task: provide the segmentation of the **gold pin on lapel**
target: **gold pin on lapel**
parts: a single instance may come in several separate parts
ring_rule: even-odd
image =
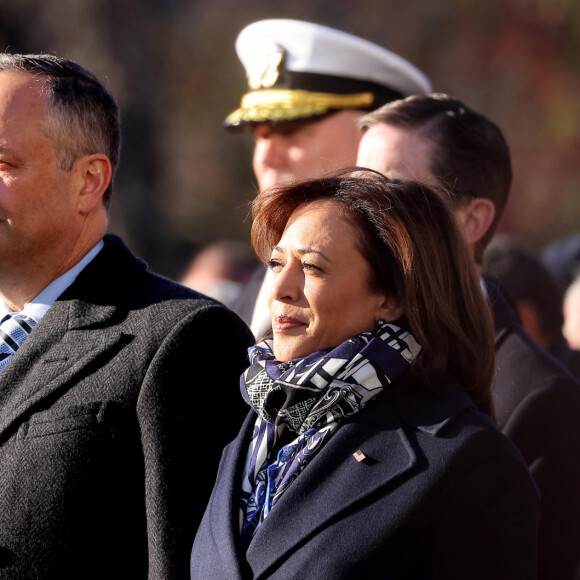
[[[363,450],[358,449],[352,454],[356,461],[360,463],[366,459],[366,455],[361,451]]]

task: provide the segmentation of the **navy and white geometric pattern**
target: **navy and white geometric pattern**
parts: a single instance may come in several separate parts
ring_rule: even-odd
[[[240,521],[243,544],[247,547],[257,529],[282,494],[308,464],[344,419],[356,413],[406,370],[422,349],[401,319],[396,324],[390,323],[381,326],[377,331],[361,333],[335,348],[314,353],[304,358],[282,363],[274,359],[271,340],[267,340],[249,349],[251,367],[241,377],[241,388],[243,396],[258,414],[248,452],[242,486]],[[293,441],[281,449],[276,457],[269,457],[280,435],[287,429],[298,436]]]
[[[35,320],[21,313],[7,314],[0,323],[0,370],[6,365],[12,356],[28,336],[36,324]]]

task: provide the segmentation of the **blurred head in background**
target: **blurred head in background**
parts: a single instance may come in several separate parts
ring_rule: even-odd
[[[555,281],[558,283],[564,293],[580,274],[580,233],[575,233],[557,239],[553,241],[544,248],[540,255],[543,264],[550,272]]]
[[[223,240],[208,245],[201,249],[192,259],[182,277],[180,282],[186,286],[216,299],[229,306],[235,302],[244,285],[249,279],[259,262],[250,246],[242,242],[231,240]]]
[[[568,288],[565,294],[563,306],[564,320],[563,333],[568,343],[572,349],[580,350],[580,277],[577,277]]]
[[[529,248],[513,236],[499,235],[492,240],[484,254],[483,265],[484,271],[498,280],[508,293],[517,311],[523,327],[540,346],[547,350],[561,336],[563,320],[562,309],[562,292],[548,271],[542,264],[538,256]]]
[[[460,101],[443,94],[433,94],[426,96],[413,96],[387,104],[362,118],[360,124],[364,132],[359,149],[357,165],[372,168],[392,178],[414,179],[430,184],[448,200],[476,260],[479,264],[486,246],[492,238],[507,201],[512,179],[510,152],[501,131],[495,124]]]

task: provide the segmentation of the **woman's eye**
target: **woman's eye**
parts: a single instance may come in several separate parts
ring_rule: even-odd
[[[270,259],[267,263],[268,268],[271,270],[276,271],[282,267],[282,266],[281,262],[275,259]]]
[[[322,269],[314,264],[305,262],[304,264],[303,262],[303,269],[307,271],[316,272],[320,272],[323,270]]]

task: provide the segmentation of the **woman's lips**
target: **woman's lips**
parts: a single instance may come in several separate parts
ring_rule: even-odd
[[[273,329],[276,331],[287,331],[299,327],[307,325],[305,323],[297,319],[283,315],[275,316],[274,319]]]

